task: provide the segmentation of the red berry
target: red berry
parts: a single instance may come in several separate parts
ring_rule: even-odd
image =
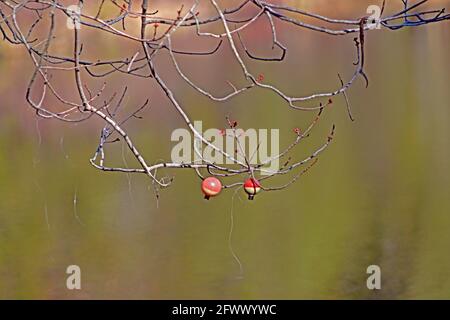
[[[259,181],[253,178],[248,178],[244,183],[244,188],[245,192],[249,195],[249,200],[253,200],[254,196],[258,193],[260,192],[261,188]]]
[[[202,181],[201,187],[202,191],[205,196],[205,199],[209,200],[210,196],[211,197],[217,196],[222,190],[222,186],[221,181],[214,177],[208,177]]]

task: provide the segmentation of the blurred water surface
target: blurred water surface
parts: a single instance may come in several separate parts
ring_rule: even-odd
[[[24,93],[31,68],[23,50],[0,43],[0,273],[0,298],[193,298],[288,298],[450,298],[450,188],[449,29],[447,24],[394,32],[374,31],[367,38],[367,72],[371,82],[367,90],[361,80],[348,92],[356,122],[348,120],[342,97],[338,97],[310,138],[294,154],[303,158],[324,141],[333,122],[337,127],[335,141],[321,157],[317,165],[287,191],[261,194],[251,203],[242,192],[226,191],[219,197],[207,202],[201,198],[197,176],[189,171],[167,172],[176,176],[173,186],[162,191],[158,206],[149,180],[144,177],[98,172],[87,161],[95,150],[101,123],[94,119],[88,123],[68,126],[54,121],[37,120],[25,102]],[[278,36],[292,48],[285,66],[249,64],[256,70],[261,69],[266,78],[294,94],[334,88],[338,83],[336,73],[351,76],[354,54],[352,36],[339,39],[304,31],[292,37],[287,26]],[[305,126],[315,115],[290,109],[272,93],[256,90],[224,104],[217,105],[197,95],[184,85],[178,84],[176,94],[194,120],[204,120],[204,128],[225,126],[225,115],[230,114],[245,128],[280,128],[282,144],[287,144],[292,138],[292,128]],[[145,155],[152,161],[170,158],[170,132],[183,124],[170,105],[149,81],[132,83],[136,92],[127,102],[130,110],[150,96],[152,107],[145,112],[145,118],[128,126],[131,134],[143,147]],[[205,84],[212,83],[219,90],[226,87],[222,79],[239,70],[227,52],[224,57],[208,58],[204,74],[194,58],[180,59],[186,70]],[[70,291],[65,288],[66,266],[78,264],[82,271],[82,291]],[[382,268],[382,290],[374,292],[366,289],[366,268],[373,263]],[[109,151],[111,161],[135,165],[126,148],[117,142]],[[233,248],[243,265],[243,277],[229,249],[230,216],[232,206],[234,215]],[[165,66],[163,73],[172,85],[181,82]],[[266,42],[257,40],[253,48],[267,54]],[[108,53],[113,55],[121,50],[108,41]],[[167,57],[161,56],[158,63],[169,67]]]

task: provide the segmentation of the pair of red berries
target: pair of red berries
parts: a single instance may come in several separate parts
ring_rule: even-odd
[[[222,184],[221,184],[220,180],[214,177],[208,177],[202,181],[201,189],[207,200],[211,197],[217,196],[221,192],[222,188]],[[261,185],[256,179],[252,178],[248,178],[244,183],[244,189],[248,196],[249,200],[253,200],[255,195],[261,190]]]

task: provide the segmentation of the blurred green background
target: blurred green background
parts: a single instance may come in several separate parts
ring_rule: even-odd
[[[366,70],[371,82],[368,90],[360,80],[348,92],[356,122],[348,120],[342,96],[337,98],[309,139],[293,152],[296,159],[305,157],[324,141],[333,122],[337,127],[335,140],[313,169],[287,190],[261,194],[251,203],[241,191],[233,199],[233,191],[227,191],[208,202],[203,200],[196,175],[188,171],[165,172],[175,176],[174,184],[162,192],[157,205],[150,180],[144,177],[100,172],[91,167],[88,160],[96,149],[102,123],[95,119],[75,126],[36,118],[23,97],[31,72],[29,59],[22,48],[0,44],[0,298],[40,299],[59,298],[208,299],[425,298],[450,298],[450,147],[449,33],[448,22],[419,28],[396,31],[376,30],[367,35]],[[353,36],[335,38],[283,25],[279,34],[280,40],[290,47],[285,65],[248,62],[254,74],[263,73],[267,82],[276,84],[294,95],[332,89],[338,85],[336,73],[351,77],[354,57]],[[193,120],[203,120],[204,128],[225,127],[225,116],[229,114],[244,128],[280,128],[282,146],[293,139],[292,127],[304,128],[315,114],[291,109],[271,92],[256,89],[224,104],[215,104],[193,92],[177,77],[166,55],[160,55],[157,64]],[[149,161],[170,160],[172,130],[184,125],[152,80],[136,81],[129,78],[133,94],[126,100],[130,111],[150,97],[152,107],[144,112],[144,119],[131,122],[126,126]],[[223,92],[228,79],[242,79],[226,46],[212,58],[179,58],[185,71],[215,92]],[[269,54],[267,24],[262,22],[257,29],[243,33],[252,49],[261,55]],[[91,52],[120,57],[136,51],[133,47],[127,53],[110,38],[98,38]],[[126,148],[119,142],[107,149],[110,163],[136,165]],[[366,288],[366,268],[372,264],[380,265],[382,272],[382,290],[372,292]],[[67,291],[65,269],[72,264],[80,265],[82,272],[82,290]],[[367,3],[355,5],[325,11],[343,17],[356,17],[364,13]],[[233,248],[243,265],[243,277],[229,249],[230,213],[234,206]],[[60,77],[69,95],[75,90],[70,75]],[[111,81],[118,91],[128,79],[117,78]],[[190,40],[174,38],[174,45],[186,48]],[[203,48],[215,46],[210,42]]]

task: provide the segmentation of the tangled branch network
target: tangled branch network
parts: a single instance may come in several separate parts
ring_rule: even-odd
[[[359,77],[368,84],[368,79],[364,71],[364,41],[373,26],[386,30],[394,30],[450,20],[444,9],[429,9],[426,0],[416,2],[401,0],[403,10],[390,14],[385,14],[388,9],[386,3],[380,3],[380,14],[375,22],[369,15],[352,19],[335,19],[269,0],[246,0],[230,5],[234,1],[216,0],[167,1],[161,2],[145,0],[84,0],[74,1],[52,0],[0,0],[0,31],[5,41],[26,48],[34,68],[26,93],[26,100],[39,117],[73,123],[96,117],[102,122],[99,142],[91,162],[94,167],[102,171],[146,174],[151,180],[156,190],[169,186],[173,178],[159,175],[158,169],[192,169],[204,182],[209,179],[204,191],[207,196],[216,195],[221,189],[244,187],[251,197],[261,189],[266,191],[281,190],[292,184],[316,162],[320,153],[326,149],[333,139],[334,126],[322,145],[304,159],[293,161],[289,155],[304,138],[308,137],[335,95],[344,95],[349,116],[353,121],[346,92]],[[155,58],[163,52],[167,53],[179,78],[200,94],[217,103],[228,101],[244,92],[257,87],[275,93],[293,110],[316,112],[313,120],[304,131],[296,130],[295,139],[277,154],[255,165],[239,144],[237,122],[228,119],[229,131],[239,147],[233,152],[227,152],[207,139],[197,130],[173,88],[163,78]],[[251,60],[262,64],[283,62],[289,50],[279,39],[278,34],[282,23],[335,37],[351,35],[351,43],[355,48],[356,60],[352,76],[346,80],[339,76],[339,86],[332,92],[318,92],[305,96],[290,96],[282,88],[265,82],[261,75],[253,74],[248,65]],[[148,99],[128,114],[119,116],[128,88],[106,95],[108,80],[114,75],[147,79],[149,84],[162,90],[172,106],[201,145],[210,148],[225,157],[230,165],[220,165],[205,158],[194,143],[194,151],[198,156],[197,160],[185,163],[166,162],[150,164],[123,125],[140,117],[139,113],[149,104]],[[222,46],[228,46],[247,84],[240,87],[227,82],[228,93],[218,96],[199,85],[183,70],[179,57],[184,55],[193,56],[200,60],[206,56],[218,54]],[[95,33],[91,40],[105,35],[140,47],[134,55],[110,60],[88,60],[80,35],[84,32]],[[248,49],[241,33],[261,19],[270,26],[267,38],[272,47],[274,56],[260,57]],[[105,149],[108,143],[124,141],[139,165],[133,168],[106,165]],[[174,34],[181,31],[193,38],[209,38],[214,44],[208,52],[175,50],[173,44]],[[67,98],[65,92],[58,92],[54,82],[55,73],[68,73],[73,75],[77,94],[76,99]],[[73,39],[68,55],[60,55],[53,44],[56,37]],[[280,175],[290,175],[289,182],[280,186],[268,186],[265,180]],[[269,172],[264,168],[273,161],[286,159],[280,168]],[[168,4],[175,9],[162,15],[156,3]],[[223,183],[228,177],[245,177],[237,182]],[[209,30],[221,30],[218,34]],[[129,29],[130,24],[137,27]]]

